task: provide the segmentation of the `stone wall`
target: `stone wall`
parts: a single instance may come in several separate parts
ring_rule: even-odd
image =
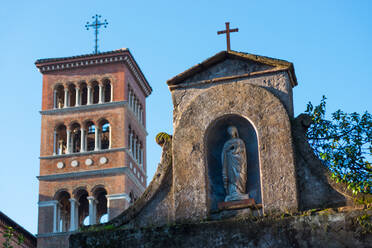
[[[371,220],[372,210],[358,211],[337,211],[330,209],[316,213],[306,213],[302,215],[292,216],[260,217],[256,218],[250,217],[218,221],[209,221],[197,223],[170,225],[137,229],[127,229],[123,228],[108,230],[96,231],[93,235],[88,233],[70,236],[70,248],[76,248],[83,247],[87,248],[92,247],[141,247],[145,248],[168,247],[193,247],[197,248],[212,247],[221,247],[280,248],[284,247],[331,248],[344,248],[348,247],[359,248],[365,248],[372,247],[372,231]]]

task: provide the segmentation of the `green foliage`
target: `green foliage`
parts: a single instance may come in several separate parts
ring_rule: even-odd
[[[9,226],[5,226],[5,231],[3,232],[1,232],[5,240],[3,243],[3,248],[13,248],[12,244],[11,246],[11,241],[13,240],[15,235],[14,232],[15,232],[14,228],[13,228]],[[24,243],[24,237],[21,233],[20,235],[16,236],[16,241],[15,241],[17,245],[20,245]]]
[[[340,110],[334,112],[331,116],[331,120],[325,119],[326,105],[326,99],[324,95],[319,105],[314,107],[309,101],[306,112],[312,117],[313,123],[308,129],[307,134],[310,144],[318,156],[324,161],[326,166],[331,170],[333,179],[339,182],[344,182],[348,184],[348,188],[352,190],[355,195],[357,192],[372,193],[372,171],[371,158],[372,148],[371,144],[372,138],[372,117],[367,111],[362,115],[355,113],[347,114]]]
[[[363,233],[372,233],[372,216],[367,214],[360,216],[357,218],[357,222],[360,224],[363,229]]]

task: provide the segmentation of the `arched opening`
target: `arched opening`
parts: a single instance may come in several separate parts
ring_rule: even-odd
[[[87,216],[89,216],[89,202],[87,198],[88,197],[88,193],[85,189],[81,189],[76,192],[76,198],[78,202],[78,225],[79,227],[83,226],[84,221]]]
[[[111,102],[111,84],[110,80],[106,79],[108,80],[105,80],[103,85],[104,89],[103,91],[104,93],[104,102]]]
[[[69,198],[70,200],[70,195],[67,191],[62,191],[57,194],[55,198],[58,202],[59,203],[57,207],[57,219],[56,217],[57,223],[57,231],[61,232],[65,232],[69,231],[70,225],[70,203]]]
[[[261,203],[260,171],[259,167],[258,148],[258,144],[256,132],[252,124],[245,118],[239,115],[230,114],[221,117],[214,121],[208,128],[206,132],[206,141],[205,139],[208,168],[208,177],[209,203],[211,209],[216,209],[219,202],[223,202],[226,195],[222,175],[222,152],[225,142],[231,138],[227,131],[228,127],[233,126],[237,128],[239,137],[245,144],[247,168],[247,174],[246,193],[249,194],[249,197],[254,199],[256,203]]]
[[[107,197],[106,199],[107,191],[103,188],[99,188],[94,192],[94,196],[96,200],[96,223],[104,223],[103,221],[106,219],[105,223],[106,221],[107,223],[107,217],[106,217],[103,216],[107,215],[108,210],[107,205]]]
[[[95,148],[95,128],[96,130],[94,123],[92,121],[88,121],[86,124],[86,129],[87,133],[86,138],[86,147],[87,151],[93,151]]]
[[[93,104],[97,104],[99,101],[99,85],[97,81],[93,81],[95,82],[92,82],[91,87],[92,85],[92,100]]]
[[[111,130],[109,122],[106,120],[102,120],[100,123],[100,128],[101,132],[100,135],[100,139],[101,149],[109,149],[110,147],[110,139],[111,141],[110,134]]]
[[[81,151],[81,129],[80,124],[76,123],[75,123],[71,125],[71,149],[72,153],[77,153]]]
[[[56,128],[56,130],[54,144],[55,150],[54,152],[58,155],[66,154],[67,152],[67,137],[66,126],[62,124]]]
[[[57,85],[54,91],[54,108],[56,108],[60,109],[64,107],[64,89],[63,85]]]
[[[82,82],[80,85],[80,92],[81,96],[80,99],[81,103],[79,104],[83,105],[87,105],[88,98],[87,85],[85,82]]]
[[[75,106],[76,102],[76,89],[74,84],[69,84],[68,89],[68,106],[71,107]]]

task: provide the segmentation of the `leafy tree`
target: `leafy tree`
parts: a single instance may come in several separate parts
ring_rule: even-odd
[[[307,134],[310,144],[319,158],[321,158],[332,172],[332,176],[337,182],[341,181],[347,183],[349,188],[356,194],[357,192],[372,193],[372,169],[371,160],[372,148],[371,144],[372,138],[372,117],[367,111],[362,115],[355,113],[347,114],[340,110],[332,113],[330,121],[325,118],[326,106],[326,98],[324,95],[319,105],[314,107],[310,101],[307,106],[306,113],[312,117],[313,123],[308,129]]]
[[[3,243],[3,248],[13,248],[13,246],[11,244],[13,237],[15,236],[14,231],[15,231],[14,228],[13,228],[9,226],[5,226],[5,230],[4,232],[0,232],[2,233],[5,240]],[[16,245],[20,245],[24,243],[24,238],[22,234],[18,236],[17,237]]]

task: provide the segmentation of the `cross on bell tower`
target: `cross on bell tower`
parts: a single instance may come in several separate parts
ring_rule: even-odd
[[[108,23],[106,19],[105,18],[104,22],[100,22],[99,18],[101,18],[101,15],[97,15],[97,14],[94,16],[92,16],[92,19],[95,19],[90,25],[88,21],[86,25],[85,26],[88,31],[90,26],[91,27],[94,29],[95,29],[95,49],[94,53],[97,54],[98,54],[98,30],[102,25],[105,29],[107,27]]]
[[[229,28],[229,24],[231,23],[227,22],[225,24],[226,26],[226,30],[218,31],[217,33],[218,35],[222,34],[226,34],[227,50],[228,51],[232,50],[230,48],[230,33],[233,32],[237,32],[239,31],[238,28],[232,29]]]

